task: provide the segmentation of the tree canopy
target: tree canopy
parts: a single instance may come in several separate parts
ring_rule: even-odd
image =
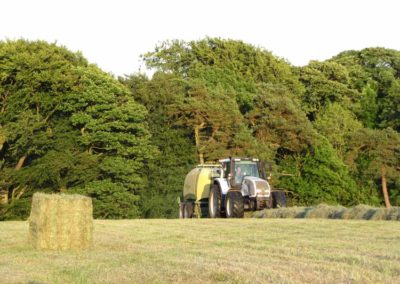
[[[369,48],[359,51],[345,51],[324,62],[314,61],[299,68],[263,49],[237,40],[207,38],[196,41],[165,41],[143,56],[144,61],[155,74],[151,77],[138,73],[116,79],[88,62],[80,53],[74,53],[63,47],[41,41],[0,41],[0,220],[27,218],[32,194],[37,191],[86,194],[94,199],[94,217],[106,218],[167,217],[177,217],[176,199],[181,193],[185,176],[195,164],[231,156],[250,156],[273,162],[273,185],[289,191],[292,205],[300,204],[309,205],[321,202],[346,205],[362,203],[377,205],[400,205],[400,51],[382,48]]]
[[[22,210],[26,216],[26,203],[35,191],[56,192],[81,192],[94,198],[94,213],[96,217],[133,217],[141,215],[138,208],[139,192],[147,184],[142,172],[147,162],[151,160],[156,150],[150,143],[150,135],[146,121],[147,110],[132,99],[128,90],[116,80],[93,65],[89,65],[81,55],[72,53],[62,47],[42,42],[29,42],[21,40],[14,42],[1,42],[0,47],[0,73],[1,115],[0,120],[2,139],[0,178],[0,186],[2,194],[2,218],[11,218]]]

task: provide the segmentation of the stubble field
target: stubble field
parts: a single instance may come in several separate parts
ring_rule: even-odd
[[[333,220],[317,219],[190,219],[183,220],[131,220],[111,221],[95,220],[94,245],[92,249],[84,252],[61,252],[35,251],[27,242],[28,222],[0,222],[0,283],[219,283],[396,283],[400,283],[400,221]]]

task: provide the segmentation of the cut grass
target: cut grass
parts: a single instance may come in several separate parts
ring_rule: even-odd
[[[261,211],[251,212],[248,213],[247,217],[262,218],[314,218],[337,219],[378,220],[383,220],[400,221],[400,207],[393,207],[389,209],[385,208],[376,208],[365,205],[359,205],[348,208],[341,206],[335,206],[323,204],[312,207],[294,207],[271,209],[266,209]]]
[[[92,250],[81,252],[51,252],[34,250],[27,243],[28,226],[26,222],[0,222],[0,283],[7,283],[219,283],[350,283],[400,283],[400,222],[386,221],[335,220],[313,219],[194,219],[186,220],[147,220],[95,221],[94,246]]]

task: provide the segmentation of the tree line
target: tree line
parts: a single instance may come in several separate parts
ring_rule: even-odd
[[[85,194],[93,198],[95,218],[177,217],[176,198],[180,196],[185,175],[196,164],[231,156],[253,156],[273,163],[273,186],[288,190],[292,205],[310,205],[320,203],[351,205],[363,203],[378,206],[400,205],[400,51],[382,48],[369,48],[359,51],[345,51],[325,61],[311,61],[306,67],[295,66],[265,50],[240,41],[215,38],[207,38],[197,41],[166,41],[142,56],[146,66],[154,72],[151,78],[142,73],[116,78],[90,63],[79,53],[73,53],[66,48],[42,41],[0,41],[0,220],[23,219],[29,215],[31,197],[34,192]]]

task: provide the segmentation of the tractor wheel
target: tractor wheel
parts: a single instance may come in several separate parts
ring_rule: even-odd
[[[273,208],[276,208],[287,207],[287,200],[285,192],[281,191],[274,191],[273,193],[272,191],[273,201]]]
[[[214,183],[211,187],[210,192],[208,206],[208,210],[209,214],[208,214],[210,218],[217,218],[221,217],[221,196],[219,187],[215,184]]]
[[[184,216],[182,217],[187,218],[192,218],[193,216],[193,204],[190,202],[186,202],[184,208]]]
[[[273,208],[273,199],[271,195],[266,202],[266,208],[269,209]]]
[[[229,191],[226,197],[226,217],[229,218],[243,218],[244,216],[244,199],[241,193],[242,192],[234,191]]]

